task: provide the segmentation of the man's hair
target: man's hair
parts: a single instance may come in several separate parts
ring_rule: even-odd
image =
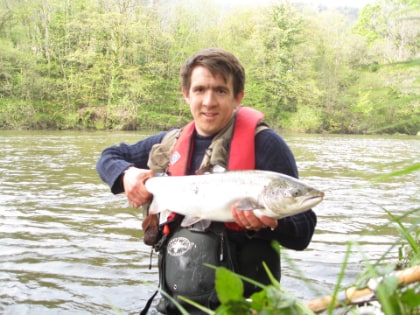
[[[243,67],[237,58],[231,53],[222,49],[216,48],[211,48],[202,50],[191,56],[181,68],[180,74],[182,87],[189,93],[189,91],[191,84],[191,75],[194,68],[198,66],[204,67],[210,71],[214,77],[216,75],[221,75],[226,83],[231,78],[232,78],[234,93],[235,98],[240,92],[244,91],[245,81],[245,72]]]

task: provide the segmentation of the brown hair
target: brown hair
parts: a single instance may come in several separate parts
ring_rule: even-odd
[[[206,67],[213,75],[221,75],[226,83],[232,77],[234,93],[235,98],[240,92],[244,91],[245,81],[245,72],[243,67],[237,58],[231,53],[222,49],[216,48],[208,48],[210,49],[205,49],[198,52],[188,59],[185,64],[181,68],[180,74],[181,76],[181,82],[182,86],[188,93],[191,85],[191,75],[194,68],[198,66]]]

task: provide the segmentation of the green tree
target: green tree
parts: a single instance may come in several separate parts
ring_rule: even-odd
[[[297,53],[298,47],[304,40],[302,37],[304,26],[302,18],[289,4],[281,4],[269,8],[263,12],[255,27],[255,31],[253,35],[253,60],[248,66],[248,81],[250,94],[254,94],[252,101],[256,107],[264,111],[270,120],[270,123],[274,126],[279,126],[283,117],[290,113],[296,112],[298,103],[299,79],[296,71],[298,66]]]
[[[414,0],[378,0],[375,4],[369,5],[362,9],[360,16],[354,28],[355,32],[367,38],[372,48],[382,53],[381,58],[378,62],[390,62],[401,61],[418,57],[420,45],[418,39],[420,35],[420,5],[418,1]]]

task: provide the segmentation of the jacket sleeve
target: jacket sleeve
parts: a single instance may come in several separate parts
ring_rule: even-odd
[[[256,169],[266,170],[278,172],[297,178],[298,174],[297,166],[292,152],[280,135],[269,128],[258,133],[255,139]],[[311,210],[295,215],[284,218],[279,220],[277,228],[273,231],[266,229],[257,232],[255,236],[260,237],[265,239],[276,240],[283,246],[297,250],[303,250],[309,245],[317,222],[316,214]]]
[[[162,132],[130,145],[123,143],[117,146],[112,146],[104,149],[96,165],[96,169],[101,179],[108,184],[114,194],[117,194],[123,192],[123,187],[121,179],[121,176],[126,169],[131,166],[147,169],[147,164],[150,151],[155,143],[160,143],[163,137],[166,133]]]

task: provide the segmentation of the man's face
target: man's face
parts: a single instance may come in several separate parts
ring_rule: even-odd
[[[226,83],[221,75],[214,76],[206,67],[198,66],[192,70],[191,79],[191,85],[189,91],[182,90],[185,100],[189,104],[192,115],[195,122],[197,133],[203,136],[211,136],[218,132],[226,126],[231,119],[234,111],[239,106],[244,95],[243,91],[239,93],[237,97],[234,97],[233,82],[231,76]]]

